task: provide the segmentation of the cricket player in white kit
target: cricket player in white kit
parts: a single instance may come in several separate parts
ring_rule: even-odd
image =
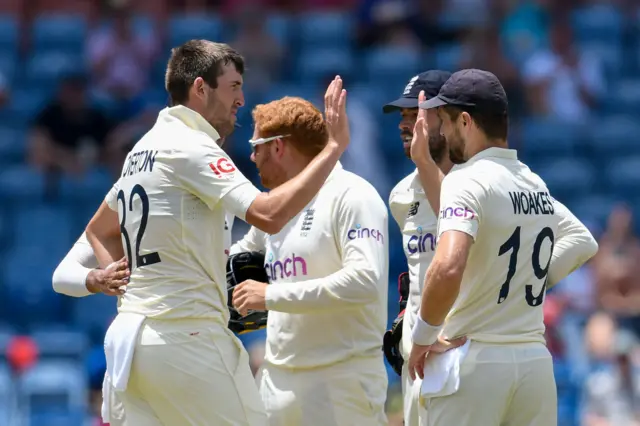
[[[265,360],[258,379],[261,396],[272,426],[377,426],[388,425],[384,410],[387,391],[387,377],[381,347],[387,319],[388,271],[388,221],[386,207],[373,186],[359,176],[345,170],[338,163],[316,197],[279,232],[268,235],[253,226],[244,238],[232,247],[232,252],[261,251],[265,253],[265,268],[271,284],[249,280],[236,286],[233,296],[234,306],[242,313],[250,309],[269,310]],[[320,112],[307,100],[286,97],[254,109],[255,132],[252,143],[256,151],[252,155],[265,188],[278,188],[296,175],[327,144],[328,132]],[[346,116],[343,131],[348,132]]]
[[[105,267],[126,254],[131,272],[129,284],[120,301],[119,313],[107,332],[105,347],[109,377],[124,405],[127,423],[135,425],[265,425],[267,420],[249,365],[247,353],[240,342],[227,327],[229,317],[225,273],[228,250],[225,221],[228,212],[266,232],[277,233],[311,201],[337,162],[348,143],[348,136],[339,141],[331,133],[327,146],[293,179],[268,193],[259,192],[237,169],[218,143],[233,130],[237,111],[244,103],[242,88],[243,58],[229,46],[202,40],[193,40],[173,50],[167,67],[166,86],[174,106],[161,111],[155,125],[134,147],[127,157],[120,178],[85,230],[100,265]],[[337,76],[327,91],[327,120],[334,123],[344,112],[345,92]]]
[[[506,94],[498,79],[489,72],[472,69],[455,72],[443,86],[437,96],[419,105],[423,109],[438,108],[443,130],[449,144],[451,161],[462,160],[444,179],[442,183],[437,247],[434,258],[427,272],[419,317],[413,330],[413,346],[409,362],[410,374],[424,377],[421,395],[428,412],[420,423],[430,426],[503,426],[554,426],[557,422],[557,397],[551,356],[545,345],[542,306],[546,290],[597,253],[597,244],[585,226],[561,204],[552,198],[543,180],[517,159],[517,151],[508,149],[507,138],[508,117]],[[448,337],[467,336],[469,343],[444,354],[430,354],[430,348],[439,336]]]
[[[408,359],[411,348],[411,331],[418,315],[425,273],[433,257],[435,251],[437,230],[437,216],[442,178],[452,167],[444,137],[440,132],[440,120],[436,113],[428,114],[428,151],[412,154],[411,150],[412,146],[413,132],[418,115],[418,99],[421,92],[430,98],[436,96],[442,86],[452,73],[446,71],[432,70],[413,76],[406,86],[401,97],[383,107],[383,113],[400,112],[402,119],[399,126],[406,156],[414,161],[416,169],[397,184],[390,193],[389,204],[390,210],[402,233],[404,253],[407,259],[409,279],[409,292],[405,310],[400,312],[402,324],[400,329],[392,332],[401,332],[400,353],[401,359],[395,362],[400,363]],[[404,426],[419,426],[419,411],[418,396],[414,391],[414,385],[408,369],[408,362],[403,362],[401,371]]]

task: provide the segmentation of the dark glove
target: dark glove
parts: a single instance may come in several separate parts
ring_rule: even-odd
[[[229,256],[227,261],[226,270],[226,274],[228,294],[228,306],[230,313],[230,319],[228,325],[229,329],[235,333],[241,334],[265,328],[267,324],[268,311],[256,311],[252,310],[244,317],[234,308],[232,303],[233,291],[236,285],[250,279],[260,282],[268,283],[269,279],[264,268],[264,254],[259,252],[242,252]]]
[[[410,281],[410,277],[408,272],[404,272],[399,275],[398,280],[398,289],[400,296],[399,305],[399,309],[401,312],[405,310],[409,296]]]
[[[408,272],[402,272],[398,278],[398,289],[400,296],[399,304],[400,308],[400,313],[394,321],[390,330],[385,333],[383,340],[383,348],[384,354],[388,362],[397,374],[401,375],[404,360],[401,355],[400,348],[402,337],[402,329],[404,313],[409,295],[410,278]]]
[[[403,364],[404,361],[400,351],[400,347],[402,338],[402,334],[404,310],[403,310],[394,321],[390,330],[386,332],[383,338],[383,350],[385,357],[390,365],[397,374],[401,376]]]

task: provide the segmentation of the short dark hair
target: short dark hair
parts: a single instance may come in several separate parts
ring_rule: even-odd
[[[171,50],[171,56],[168,62],[165,78],[165,87],[170,96],[172,105],[183,104],[188,100],[189,91],[196,78],[200,77],[213,88],[217,88],[217,77],[223,73],[222,67],[232,63],[240,74],[244,74],[244,58],[234,49],[226,44],[213,42],[206,40],[191,40]]]
[[[508,114],[505,112],[496,112],[484,110],[478,108],[449,105],[446,105],[442,107],[447,114],[448,114],[452,121],[456,120],[462,112],[467,112],[476,123],[479,129],[481,129],[489,139],[507,140],[509,125]]]

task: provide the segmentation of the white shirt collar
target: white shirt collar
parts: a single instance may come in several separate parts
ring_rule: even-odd
[[[481,151],[476,154],[468,160],[465,164],[469,164],[485,158],[500,158],[517,160],[517,151],[513,149],[509,149],[496,147],[492,147]]]
[[[179,105],[172,107],[168,107],[159,112],[159,119],[162,119],[166,121],[170,121],[176,118],[192,129],[204,132],[212,138],[216,143],[220,138],[219,133],[197,112],[183,105]]]

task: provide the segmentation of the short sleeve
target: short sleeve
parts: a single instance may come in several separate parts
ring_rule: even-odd
[[[211,210],[219,203],[223,201],[224,209],[244,220],[249,207],[260,192],[238,169],[226,153],[209,138],[202,137],[184,144],[189,144],[188,148],[174,153],[173,158],[176,174],[186,189],[202,200]]]
[[[110,209],[117,212],[118,210],[118,202],[117,198],[119,190],[120,185],[120,181],[118,180],[112,187],[106,196],[104,201]]]
[[[441,190],[439,220],[438,221],[438,236],[442,235],[444,232],[452,230],[463,232],[469,235],[475,240],[479,229],[481,209],[480,200],[484,198],[484,189],[476,182],[460,172],[453,172],[446,176],[443,181]]]

